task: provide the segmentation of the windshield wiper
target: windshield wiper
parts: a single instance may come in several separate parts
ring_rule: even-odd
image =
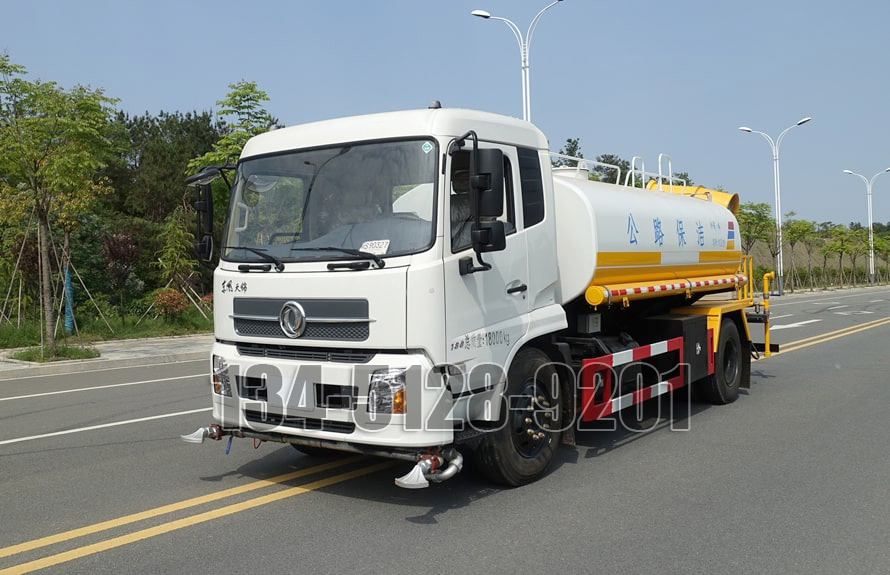
[[[249,251],[260,256],[265,261],[273,263],[277,272],[282,272],[284,269],[284,264],[280,259],[268,253],[262,249],[245,246],[225,246],[225,249],[240,249]]]
[[[354,249],[338,247],[297,247],[295,246],[290,248],[292,252],[297,250],[306,251],[336,251],[347,254],[374,261],[378,268],[383,268],[385,265],[385,261],[375,254],[365,251]]]
[[[314,170],[313,174],[307,189],[303,203],[303,208],[302,212],[304,221],[309,207],[309,203],[310,197],[317,179],[322,169],[324,169],[327,164],[336,158],[350,151],[352,146],[347,145],[340,149],[337,154],[326,159],[320,166],[316,166],[313,162],[308,161],[304,161],[304,164],[312,166]]]

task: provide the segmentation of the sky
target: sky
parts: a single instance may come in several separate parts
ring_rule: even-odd
[[[890,166],[890,76],[888,72],[890,3],[879,0],[747,0],[743,2],[720,0],[564,0],[542,14],[529,48],[531,120],[547,135],[553,152],[564,146],[567,138],[578,138],[585,158],[606,153],[645,159],[647,169],[655,169],[659,152],[671,155],[674,172],[687,172],[696,183],[738,193],[742,202],[765,202],[775,209],[772,152],[764,137],[737,130],[744,125],[774,137],[805,116],[813,120],[788,132],[780,147],[782,212],[796,211],[796,218],[837,223],[867,222],[866,184],[842,172],[845,168],[870,177]],[[128,114],[215,110],[233,82],[252,80],[269,95],[267,110],[285,126],[351,115],[427,107],[436,98],[446,107],[470,108],[522,117],[519,44],[504,22],[470,16],[475,8],[514,21],[523,33],[548,0],[310,0],[233,2],[229,0],[0,0],[0,51],[28,69],[28,78],[103,89]],[[890,222],[890,176],[876,179],[873,189],[874,222]]]

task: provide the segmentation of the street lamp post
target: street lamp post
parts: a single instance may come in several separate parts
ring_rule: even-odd
[[[770,136],[763,132],[755,130],[745,126],[739,127],[739,130],[750,133],[755,133],[760,135],[766,139],[770,146],[773,156],[775,207],[776,211],[775,218],[776,222],[777,244],[777,257],[776,262],[777,270],[777,288],[780,295],[784,295],[784,279],[782,222],[780,183],[779,156],[780,145],[785,135],[793,128],[804,124],[810,121],[811,117],[804,117],[795,124],[782,131],[775,141]]]
[[[882,174],[890,171],[890,167],[875,174],[870,180],[861,174],[853,172],[850,170],[843,170],[844,173],[857,176],[865,182],[867,193],[868,219],[869,264],[869,279],[870,285],[874,285],[875,281],[875,270],[874,247],[873,228],[872,205],[872,189],[875,179]]]
[[[530,113],[529,65],[529,52],[531,37],[539,19],[545,11],[563,0],[556,0],[544,8],[535,16],[531,22],[524,38],[518,26],[510,20],[502,17],[492,16],[489,12],[482,10],[475,10],[471,12],[472,15],[485,19],[499,20],[507,24],[516,38],[520,49],[521,67],[522,89],[523,113],[523,119],[531,122]]]

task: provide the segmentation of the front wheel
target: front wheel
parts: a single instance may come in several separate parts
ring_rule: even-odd
[[[721,323],[718,345],[715,355],[715,373],[701,381],[698,386],[697,393],[703,400],[713,404],[727,404],[733,402],[738,398],[743,372],[743,351],[738,326],[731,318],[724,317]]]
[[[483,475],[493,482],[509,486],[517,486],[532,482],[545,473],[559,444],[561,436],[563,399],[556,371],[547,355],[538,349],[528,348],[518,353],[508,372],[499,429],[487,435],[474,452],[475,461]]]

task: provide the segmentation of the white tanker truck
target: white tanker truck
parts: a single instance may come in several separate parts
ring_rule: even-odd
[[[236,168],[214,283],[215,342],[211,356],[213,424],[182,438],[194,442],[231,436],[286,443],[311,454],[349,451],[412,461],[416,465],[395,483],[412,489],[448,479],[461,470],[464,453],[472,452],[479,470],[496,483],[516,486],[544,475],[559,444],[573,444],[576,427],[689,384],[704,401],[729,404],[749,382],[752,343],[748,325],[754,303],[739,246],[735,195],[694,188],[655,172],[647,190],[633,185],[650,175],[636,158],[630,174],[614,169],[615,184],[589,180],[586,161],[557,156],[556,169],[544,134],[530,123],[490,113],[434,106],[427,109],[344,118],[281,129],[254,137],[247,143]],[[198,252],[207,261],[212,254],[210,182],[226,168],[207,168],[188,180],[200,188]]]

